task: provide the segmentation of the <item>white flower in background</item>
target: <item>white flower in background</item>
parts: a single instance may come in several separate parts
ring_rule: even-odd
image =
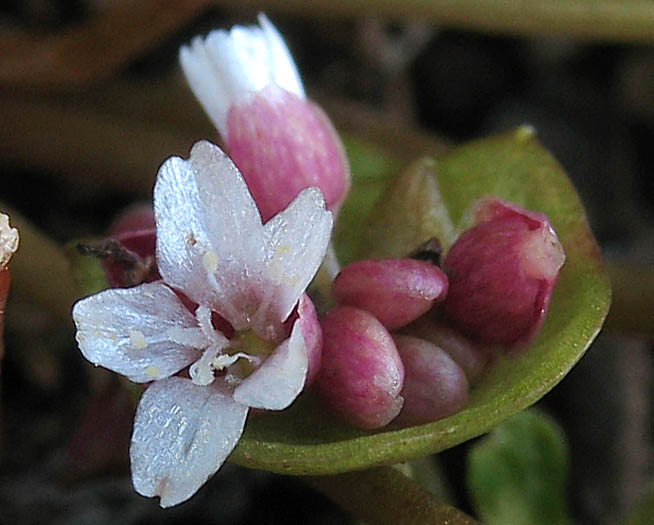
[[[265,221],[281,210],[304,188],[314,186],[320,188],[329,208],[336,211],[345,199],[350,185],[349,167],[342,143],[328,118],[320,108],[307,99],[298,71],[283,38],[265,15],[259,15],[259,26],[244,27],[236,26],[229,31],[219,30],[211,31],[206,38],[195,37],[190,46],[183,46],[180,51],[180,62],[191,89],[222,136],[231,157],[242,173]]]
[[[284,210],[264,225],[241,174],[219,147],[203,140],[193,146],[189,161],[173,156],[161,166],[153,194],[157,233],[157,264],[163,281],[122,289],[110,289],[77,302],[73,310],[79,348],[89,361],[124,375],[138,383],[153,382],[143,394],[136,414],[130,450],[133,483],[136,491],[145,496],[160,496],[161,507],[173,506],[191,497],[220,467],[240,439],[249,407],[280,411],[291,404],[305,385],[312,335],[318,325],[314,310],[303,307],[309,299],[303,294],[322,261],[330,238],[332,219],[319,190],[312,188],[305,190]],[[230,339],[215,328],[211,318],[215,313],[228,321],[237,333]],[[299,317],[289,333],[283,324],[299,303]],[[184,305],[176,292],[180,292],[198,305],[193,313]],[[189,378],[174,375],[188,367]]]
[[[10,226],[9,221],[9,217],[5,214],[0,212],[0,270],[4,269],[15,252],[18,250],[19,238],[18,230]]]

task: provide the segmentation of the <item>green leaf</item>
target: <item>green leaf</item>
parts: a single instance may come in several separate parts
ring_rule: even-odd
[[[412,164],[386,188],[379,201],[379,205],[373,207],[365,228],[358,238],[358,253],[370,258],[388,258],[405,257],[419,246],[433,238],[438,239],[445,252],[455,239],[456,235],[440,191],[436,177],[437,165],[433,159],[422,158]]]
[[[471,201],[485,194],[493,194],[528,208],[545,212],[558,232],[567,256],[543,329],[532,345],[522,355],[499,362],[472,391],[467,408],[448,418],[430,424],[402,429],[391,426],[374,433],[350,428],[329,417],[310,395],[306,395],[284,413],[251,417],[244,435],[231,460],[243,465],[289,474],[329,474],[399,462],[441,451],[489,431],[499,423],[534,403],[558,383],[582,356],[602,326],[610,301],[610,287],[597,244],[589,228],[582,206],[574,189],[560,166],[541,145],[530,128],[521,128],[513,132],[463,145],[441,159],[437,167],[437,179],[446,205],[456,225]],[[354,196],[358,181],[355,177]]]
[[[553,525],[570,523],[565,496],[569,464],[569,454],[563,431],[552,419],[535,410],[519,413],[497,427],[487,436],[473,446],[468,454],[467,477],[468,489],[477,512],[482,521],[490,525],[501,525],[509,523],[515,525]]]
[[[78,239],[65,245],[64,249],[67,257],[76,283],[78,288],[77,290],[79,297],[85,297],[109,288],[107,278],[99,259],[95,257],[82,255],[76,247],[82,242],[90,244],[98,239]]]
[[[366,230],[366,219],[383,192],[395,174],[399,172],[401,166],[399,162],[390,159],[377,147],[352,137],[345,137],[344,140],[352,172],[352,188],[346,201],[340,211],[334,232],[334,244],[340,262],[344,265],[356,260],[361,250],[360,241]]]

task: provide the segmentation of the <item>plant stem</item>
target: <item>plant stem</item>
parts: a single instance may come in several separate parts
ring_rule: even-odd
[[[369,470],[336,475],[305,478],[309,484],[323,493],[346,510],[368,523],[401,525],[402,524],[437,524],[460,525],[477,523],[473,518],[453,507],[437,500],[433,495],[396,469],[389,467],[382,467]]]
[[[272,0],[239,0],[238,6],[255,6],[259,9],[269,11],[281,10],[300,13],[314,18],[323,15],[355,16],[372,15],[376,17],[400,19],[418,18],[447,26],[518,35],[553,34],[598,41],[639,42],[645,43],[654,41],[654,3],[648,0],[495,0],[407,0],[400,2],[393,0],[318,0],[308,3],[304,0],[288,0],[282,3]],[[233,6],[237,4],[234,0],[213,0],[214,4]]]

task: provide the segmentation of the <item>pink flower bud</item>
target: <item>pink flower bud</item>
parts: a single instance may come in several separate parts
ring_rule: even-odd
[[[444,350],[424,340],[407,336],[395,336],[394,339],[405,369],[405,380],[401,394],[404,399],[404,405],[396,421],[405,425],[413,425],[431,422],[452,415],[464,407],[468,399],[469,384],[464,372]]]
[[[444,272],[432,264],[424,261],[409,259],[387,259],[362,261],[351,264],[344,268],[335,279],[333,287],[335,298],[339,303],[357,307],[371,312],[387,329],[392,330],[402,327],[413,321],[431,309],[434,304],[441,301],[447,293],[448,281]]]
[[[351,307],[344,306],[335,308],[321,322],[324,340],[322,366],[316,381],[319,394],[326,405],[332,410],[354,426],[370,429],[383,427],[396,417],[402,407],[403,399],[400,395],[404,380],[404,368],[392,338],[382,324],[372,315],[366,311]]]
[[[259,15],[259,26],[234,28],[230,31],[212,31],[205,39],[195,38],[191,45],[180,50],[180,62],[190,86],[209,117],[218,129],[234,162],[242,173],[265,221],[286,207],[302,189],[313,186],[320,188],[329,209],[336,212],[345,198],[350,186],[349,168],[342,143],[330,122],[321,109],[307,99],[297,68],[281,35],[264,15]]]
[[[274,85],[270,85],[246,101],[232,106],[229,112],[227,124],[227,145],[230,156],[241,171],[265,221],[287,206],[303,188],[314,186],[320,188],[329,209],[337,212],[349,189],[349,167],[341,141],[328,118],[320,108],[311,102]]]
[[[129,287],[145,282],[150,282],[161,279],[156,267],[155,257],[156,235],[153,211],[151,205],[136,205],[129,208],[115,219],[110,229],[110,236],[102,241],[92,244],[79,246],[85,254],[99,258],[111,287]]]
[[[563,249],[553,228],[544,214],[528,211],[513,204],[491,197],[479,200],[475,208],[476,225],[461,235],[447,254],[444,265],[450,280],[449,294],[444,303],[445,315],[469,336],[483,343],[522,346],[528,343],[537,333],[544,319],[560,268],[565,260]]]
[[[119,236],[131,232],[146,231],[155,230],[155,224],[154,211],[151,204],[138,203],[128,207],[114,219],[109,229],[111,236]]]
[[[403,334],[423,339],[444,350],[459,365],[466,375],[470,383],[474,384],[481,375],[488,363],[489,355],[485,349],[469,340],[452,327],[425,316],[403,329]]]

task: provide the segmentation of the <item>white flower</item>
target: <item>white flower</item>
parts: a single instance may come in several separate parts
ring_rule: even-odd
[[[295,323],[287,340],[282,323],[289,317],[322,261],[330,237],[332,218],[318,189],[305,189],[288,207],[264,225],[240,172],[217,146],[203,140],[193,146],[189,161],[173,156],[160,167],[154,191],[154,205],[157,230],[157,263],[163,282],[148,283],[132,288],[107,290],[78,302],[73,309],[79,347],[88,360],[142,383],[154,381],[143,394],[136,414],[130,452],[135,491],[145,496],[160,496],[161,507],[173,506],[189,498],[217,471],[240,439],[249,407],[280,411],[290,405],[303,388],[307,371],[307,352],[300,320]],[[213,327],[212,313],[220,314],[237,332],[230,340]],[[177,290],[199,305],[193,314],[181,303]],[[190,378],[174,375],[188,367]]]
[[[7,265],[13,254],[17,251],[19,242],[19,236],[17,228],[12,228],[9,223],[9,218],[5,213],[0,213],[0,270],[4,269]]]
[[[230,107],[247,99],[251,94],[256,93],[273,84],[304,99],[305,93],[299,74],[291,55],[281,35],[265,15],[260,14],[258,18],[260,27],[254,26],[249,27],[235,26],[230,31],[220,30],[211,31],[204,40],[200,37],[194,38],[190,47],[183,46],[180,51],[180,62],[189,84],[205,111],[224,138],[228,137],[227,117]]]

